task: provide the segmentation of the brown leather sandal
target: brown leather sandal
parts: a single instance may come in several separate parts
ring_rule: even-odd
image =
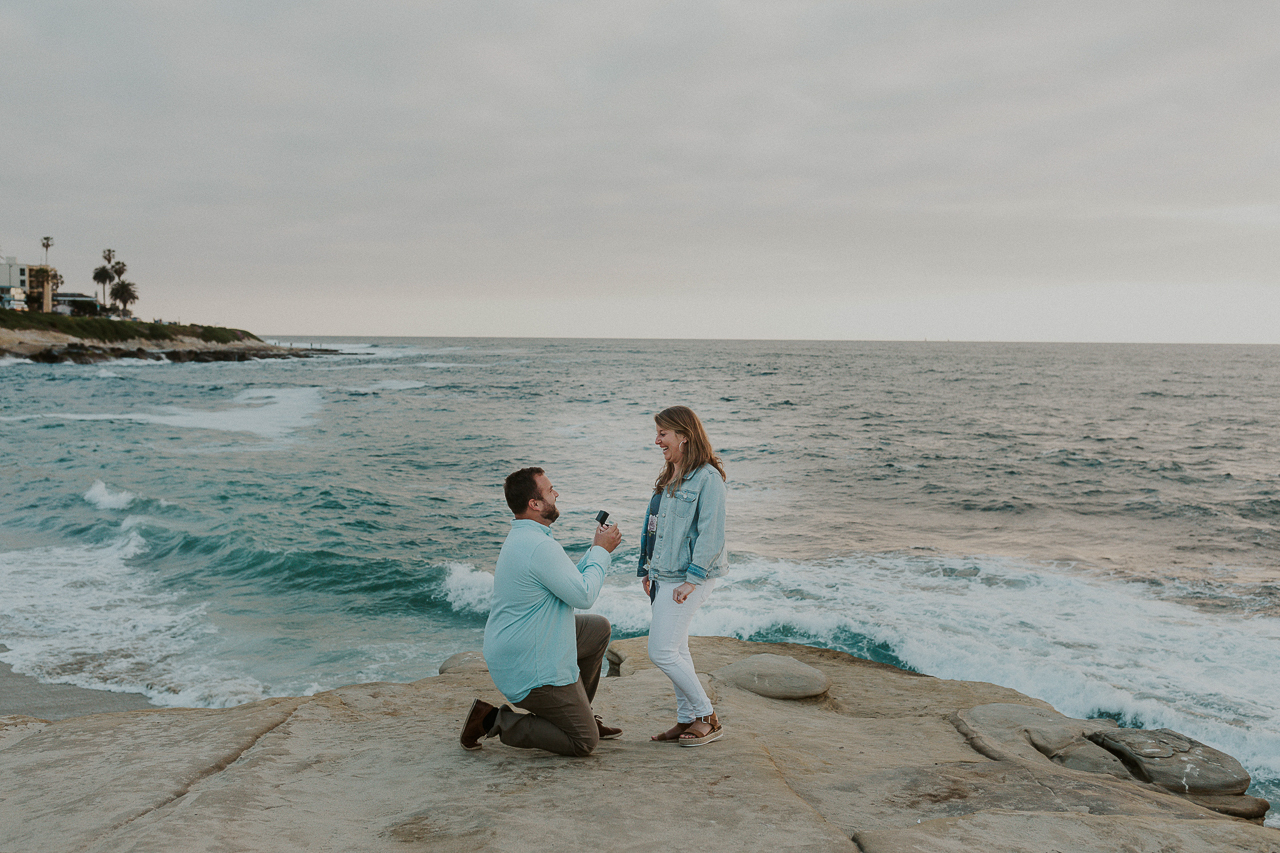
[[[651,741],[660,742],[664,742],[677,741],[682,733],[686,731],[693,723],[678,723],[670,729],[660,734],[651,737]]]
[[[678,738],[679,746],[686,747],[700,746],[718,739],[723,735],[723,729],[715,712],[709,715],[696,718]]]

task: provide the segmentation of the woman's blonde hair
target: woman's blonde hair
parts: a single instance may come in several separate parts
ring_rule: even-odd
[[[655,494],[665,489],[672,495],[687,474],[707,464],[714,466],[723,479],[727,479],[721,460],[714,452],[709,439],[698,416],[687,406],[672,406],[654,415],[655,424],[660,428],[673,431],[686,439],[680,463],[666,462],[663,470],[655,482]]]

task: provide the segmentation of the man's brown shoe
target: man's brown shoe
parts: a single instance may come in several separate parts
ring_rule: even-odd
[[[487,736],[493,721],[485,723],[491,713],[496,714],[496,709],[491,705],[479,699],[475,699],[464,722],[460,738],[460,742],[463,748],[469,750],[476,750],[483,748],[479,740]]]
[[[600,740],[606,740],[619,738],[623,732],[621,728],[610,727],[603,724],[601,717],[597,715],[595,719]]]

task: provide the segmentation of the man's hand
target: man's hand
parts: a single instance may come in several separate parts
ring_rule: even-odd
[[[616,524],[615,525],[599,526],[593,541],[593,545],[601,547],[611,554],[623,539],[620,530]]]
[[[644,592],[646,596],[651,596],[651,580],[647,575],[642,578],[642,587]]]

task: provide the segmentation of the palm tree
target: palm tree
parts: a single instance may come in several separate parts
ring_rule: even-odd
[[[54,243],[53,237],[46,236],[41,239],[41,244],[45,251],[45,263],[47,266],[48,256],[48,250]]]
[[[116,279],[123,280],[124,275],[127,270],[127,265],[122,261],[115,261],[111,264],[110,268]]]
[[[116,277],[108,266],[104,265],[94,270],[93,275],[93,281],[102,286],[102,303],[106,305],[106,290],[107,286],[114,282]]]
[[[134,284],[121,278],[111,286],[110,296],[113,302],[121,303],[124,314],[128,314],[129,305],[137,301],[138,297]]]
[[[115,253],[113,249],[108,248],[103,251],[102,256],[104,261],[104,265],[95,270],[93,277],[94,281],[102,285],[103,289],[102,294],[102,304],[106,306],[107,300],[106,288],[115,280],[116,276],[111,268],[115,258]]]

